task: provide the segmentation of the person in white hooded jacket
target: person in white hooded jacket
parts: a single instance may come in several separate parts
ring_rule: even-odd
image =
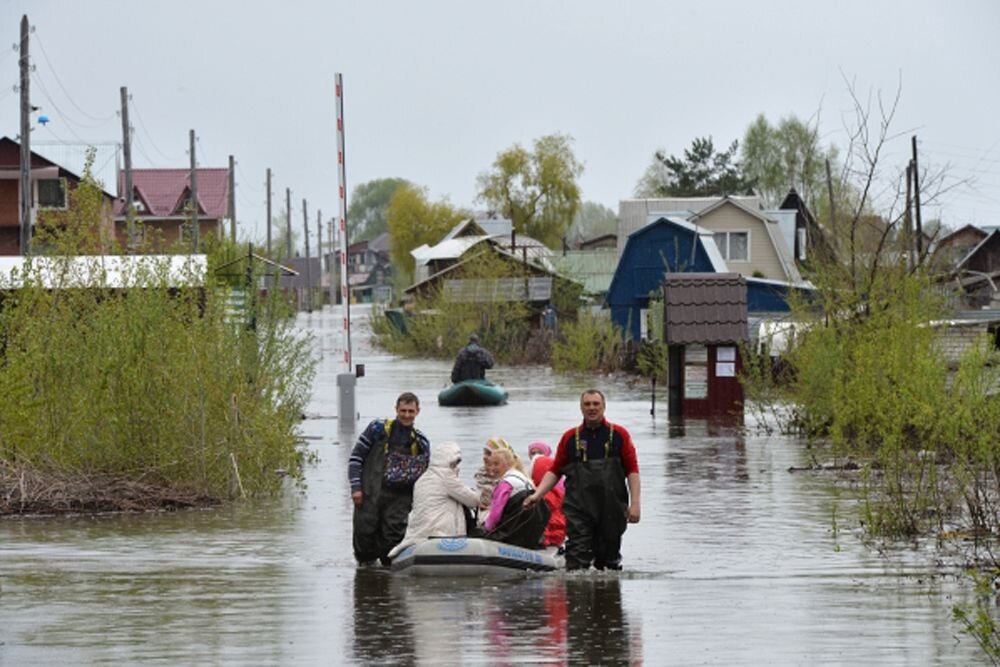
[[[407,547],[432,537],[461,536],[467,533],[466,515],[463,507],[474,508],[478,506],[480,498],[479,492],[466,486],[459,477],[459,465],[461,461],[461,449],[457,443],[448,441],[435,445],[431,452],[429,467],[414,484],[413,503],[404,539],[389,552],[389,558],[393,558]]]

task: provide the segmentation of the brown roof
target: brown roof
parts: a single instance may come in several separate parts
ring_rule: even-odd
[[[747,295],[746,280],[742,275],[734,273],[667,273],[664,282],[665,306],[665,334],[667,344],[705,343],[709,344],[730,343],[747,339]]]

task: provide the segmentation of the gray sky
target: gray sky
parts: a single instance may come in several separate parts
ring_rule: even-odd
[[[333,73],[344,74],[348,188],[374,178],[398,176],[427,187],[432,198],[472,208],[477,174],[488,168],[500,150],[556,131],[573,136],[576,156],[584,162],[583,197],[617,210],[618,199],[629,197],[657,147],[678,155],[698,136],[711,135],[720,147],[739,137],[759,112],[774,121],[789,113],[808,118],[819,110],[824,140],[843,147],[848,139],[843,125],[851,108],[844,77],[854,79],[861,94],[880,90],[891,99],[901,81],[902,97],[887,158],[893,165],[906,163],[911,133],[919,135],[922,165],[950,166],[951,179],[965,181],[924,217],[941,216],[948,225],[1000,223],[1000,6],[995,0],[788,2],[517,0],[498,2],[175,0],[110,1],[0,0],[0,122],[0,134],[18,134],[17,53],[20,17],[26,13],[32,25],[32,100],[51,121],[31,134],[38,151],[57,158],[84,143],[120,142],[119,87],[129,86],[136,167],[187,167],[188,129],[197,130],[199,166],[225,167],[230,153],[237,159],[237,206],[243,234],[264,238],[266,167],[272,167],[276,211],[283,209],[285,187],[292,188],[293,222],[301,224],[301,200],[307,198],[312,226],[319,207],[326,219],[337,213]],[[113,191],[114,152],[106,147],[97,160]]]

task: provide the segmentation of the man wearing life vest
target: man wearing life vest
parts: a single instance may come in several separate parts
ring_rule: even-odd
[[[640,519],[640,480],[636,452],[629,432],[622,426],[608,422],[604,417],[606,404],[603,392],[590,388],[581,395],[582,424],[566,431],[560,440],[552,468],[544,476],[537,489],[525,501],[526,507],[538,503],[564,474],[566,479],[566,491],[562,508],[566,517],[566,570],[589,568],[593,564],[598,569],[621,570],[621,538],[628,523],[638,523]]]
[[[414,483],[426,471],[430,458],[430,445],[428,439],[413,425],[419,410],[419,400],[416,395],[407,392],[400,395],[396,402],[396,419],[373,420],[362,433],[351,451],[348,468],[348,473],[354,507],[353,524],[353,545],[355,558],[361,564],[371,564],[378,559],[384,565],[389,565],[388,551],[403,539],[412,505]]]

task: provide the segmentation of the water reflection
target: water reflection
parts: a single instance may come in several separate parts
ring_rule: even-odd
[[[361,664],[464,664],[486,660],[492,664],[580,664],[625,665],[642,663],[641,634],[637,623],[630,623],[623,609],[620,579],[617,575],[558,575],[499,581],[478,578],[448,579],[401,576],[377,569],[359,569],[354,580],[354,659]]]
[[[354,611],[353,653],[356,661],[361,664],[414,664],[416,653],[413,623],[409,614],[404,613],[399,600],[394,596],[392,576],[388,571],[377,568],[360,568],[355,572],[353,593]]]

